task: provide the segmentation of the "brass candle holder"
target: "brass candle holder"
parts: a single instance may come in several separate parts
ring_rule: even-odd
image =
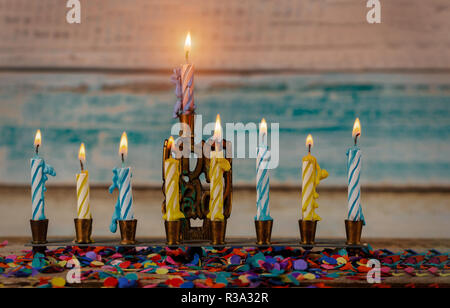
[[[269,220],[263,221],[259,220],[255,220],[255,224],[256,234],[257,240],[256,241],[257,245],[270,245],[271,243],[271,237],[273,222],[273,220]]]
[[[121,236],[121,240],[120,244],[125,245],[133,245],[137,243],[135,238],[137,225],[137,220],[135,219],[133,220],[118,220],[120,229]]]
[[[75,243],[82,244],[86,244],[93,243],[93,241],[91,237],[92,233],[92,224],[93,220],[91,219],[80,219],[76,218],[74,219],[76,235]]]
[[[317,220],[299,220],[299,224],[301,239],[301,244],[308,245],[314,245],[315,243],[315,236],[317,225]]]
[[[32,233],[32,244],[46,244],[47,242],[48,221],[48,219],[44,219],[46,220],[30,220],[31,229]]]
[[[226,220],[221,221],[219,220],[213,220],[215,221],[211,221],[211,244],[214,245],[224,245],[225,243],[226,226],[227,222]]]
[[[185,155],[180,158],[181,170],[180,181],[179,185],[180,189],[180,210],[185,215],[185,219],[180,220],[181,235],[179,240],[212,240],[212,222],[206,218],[209,211],[209,188],[207,184],[210,183],[209,174],[210,163],[209,154],[204,148],[215,149],[215,145],[213,142],[206,144],[210,147],[204,147],[206,142],[203,139],[200,143],[194,144],[194,128],[195,114],[180,115],[179,119],[181,123],[190,128],[190,134],[181,128],[180,135],[181,139],[180,150],[189,154],[196,153],[197,159],[190,158]],[[225,221],[224,225],[220,227],[221,223],[215,223],[216,232],[220,230],[218,238],[224,237],[226,228],[226,221],[229,217],[231,213],[232,203],[232,168],[229,172],[224,172],[224,213]],[[162,189],[164,195],[164,199],[162,205],[162,212],[166,214],[165,193],[165,189],[164,160],[168,158],[170,154],[168,147],[168,140],[166,139],[163,146],[162,173],[163,184]],[[223,141],[222,146],[226,153],[225,157],[232,166],[231,154],[232,150],[231,142]],[[201,226],[191,226],[191,220],[201,219],[203,222]],[[166,238],[173,237],[168,232],[169,228],[166,228]]]
[[[347,241],[346,244],[349,245],[360,245],[361,243],[361,237],[363,225],[363,221],[355,221],[345,220],[345,225]]]
[[[168,245],[177,245],[181,243],[181,223],[180,219],[175,221],[165,221],[166,240]]]

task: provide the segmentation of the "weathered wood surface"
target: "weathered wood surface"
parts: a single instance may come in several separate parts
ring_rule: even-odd
[[[66,1],[56,0],[0,0],[0,68],[28,68],[32,67],[65,68],[149,69],[158,70],[167,70],[183,60],[183,47],[185,34],[189,29],[193,36],[192,58],[198,69],[221,70],[293,70],[406,69],[450,69],[449,37],[450,23],[450,8],[448,0],[381,1],[382,11],[381,24],[369,24],[366,20],[366,0],[312,0],[242,1],[238,0],[218,1],[194,0],[188,2],[180,0],[149,0],[115,1],[108,0],[82,1],[81,24],[70,25],[66,21]]]

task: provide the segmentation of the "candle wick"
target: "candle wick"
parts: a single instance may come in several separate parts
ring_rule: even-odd
[[[124,153],[121,153],[122,166],[123,164],[124,166],[125,161],[124,157]]]
[[[39,145],[40,144],[36,145],[35,150],[36,155],[38,155],[39,149]]]
[[[308,147],[308,153],[311,153],[311,144],[309,144]]]
[[[186,62],[188,65],[189,61],[189,51],[186,51],[185,58],[186,58]]]
[[[358,132],[355,136],[354,141],[355,147],[357,144],[357,140],[360,134]]]
[[[84,171],[84,166],[82,160],[80,160],[80,163],[81,171]]]

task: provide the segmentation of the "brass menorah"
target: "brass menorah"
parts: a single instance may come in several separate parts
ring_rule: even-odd
[[[215,144],[211,141],[207,142],[203,140],[199,143],[195,144],[194,139],[194,128],[195,114],[180,115],[180,122],[190,128],[190,134],[188,135],[183,130],[183,124],[180,133],[181,141],[180,148],[181,150],[188,141],[190,145],[190,155],[196,154],[196,157],[187,157],[184,155],[180,158],[181,162],[181,173],[179,181],[180,193],[180,210],[184,213],[185,217],[181,222],[180,240],[211,240],[211,233],[212,223],[207,217],[209,210],[209,204],[210,196],[209,185],[210,181],[209,174],[210,165],[209,152],[215,150]],[[232,206],[232,167],[229,172],[224,172],[224,201],[223,214],[225,218],[225,226],[226,220],[230,217]],[[169,141],[166,139],[163,146],[163,164],[162,173],[163,183],[162,188],[164,196],[164,200],[162,204],[162,212],[166,213],[164,162],[165,159],[169,157],[170,153],[167,147]],[[232,164],[232,143],[223,139],[222,146],[226,153],[225,158]],[[196,219],[203,220],[202,225],[196,227],[191,225],[191,221]],[[183,136],[189,136],[183,139]]]

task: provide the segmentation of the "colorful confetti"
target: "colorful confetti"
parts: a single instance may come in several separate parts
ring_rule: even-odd
[[[28,279],[30,286],[41,288],[77,287],[78,283],[90,283],[94,286],[112,288],[151,288],[158,287],[183,288],[265,287],[306,287],[321,288],[328,287],[332,279],[343,279],[349,282],[366,282],[367,274],[372,268],[367,266],[371,259],[379,260],[381,283],[372,287],[391,287],[385,280],[389,277],[408,277],[412,281],[404,286],[417,287],[413,279],[426,276],[432,278],[449,276],[450,263],[448,254],[433,250],[421,253],[410,250],[394,253],[386,249],[374,250],[369,246],[363,249],[357,254],[350,254],[344,249],[326,249],[319,251],[311,251],[290,247],[274,247],[262,249],[248,247],[244,248],[226,248],[219,250],[209,247],[203,247],[170,249],[166,247],[144,247],[134,248],[95,247],[83,248],[74,246],[47,250],[45,254],[28,251],[21,255],[0,255],[0,274],[4,286],[10,278]],[[67,272],[79,269],[79,280],[68,279]],[[432,287],[439,287],[439,283],[432,283]]]

